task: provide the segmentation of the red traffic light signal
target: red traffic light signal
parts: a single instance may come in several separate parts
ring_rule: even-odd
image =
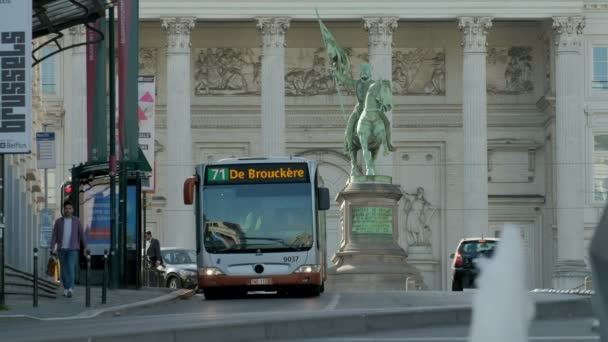
[[[64,190],[65,194],[71,194],[72,190],[72,186],[70,185],[66,185],[65,189]]]

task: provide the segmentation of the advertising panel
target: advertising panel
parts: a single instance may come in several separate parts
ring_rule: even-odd
[[[111,240],[110,229],[110,188],[108,183],[95,185],[85,189],[82,203],[80,204],[81,216],[86,241],[92,255],[103,255],[104,250],[109,250]],[[136,193],[136,188],[133,184],[127,187],[127,240],[126,244],[128,249],[136,249],[136,202],[137,198]],[[119,220],[118,199],[118,188],[117,186],[116,195],[117,230],[116,235],[118,237],[118,224]]]
[[[155,81],[154,76],[139,76],[138,81],[138,110],[139,132],[139,146],[152,169],[150,177],[142,182],[142,191],[154,192],[155,186]]]
[[[0,1],[0,153],[31,153],[31,95],[32,82],[31,78],[32,22],[32,0],[20,0],[18,1]]]

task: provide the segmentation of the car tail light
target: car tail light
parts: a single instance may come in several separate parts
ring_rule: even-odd
[[[463,266],[463,259],[461,254],[459,253],[458,252],[455,256],[454,266]]]

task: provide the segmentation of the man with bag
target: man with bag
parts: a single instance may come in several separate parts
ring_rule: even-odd
[[[64,216],[56,220],[53,228],[50,248],[54,254],[58,254],[61,267],[60,270],[60,276],[64,291],[64,296],[69,297],[73,297],[77,260],[81,249],[86,251],[86,244],[82,226],[78,217],[73,216],[73,206],[68,200],[64,204]]]

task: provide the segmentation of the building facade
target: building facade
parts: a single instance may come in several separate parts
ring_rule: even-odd
[[[346,120],[355,103],[354,93],[344,87],[339,94],[331,76],[314,8],[350,56],[353,79],[358,77],[360,63],[370,62],[374,77],[393,80],[392,139],[397,151],[378,162],[380,171],[393,177],[406,194],[401,202],[399,241],[431,289],[449,289],[451,254],[462,237],[499,235],[505,224],[517,224],[526,245],[527,277],[531,288],[546,287],[572,288],[582,285],[588,273],[586,248],[608,196],[608,1],[447,1],[326,1],[318,4],[312,1],[257,1],[255,8],[237,0],[184,2],[140,0],[140,74],[156,77],[156,191],[148,196],[147,227],[166,245],[194,247],[194,212],[181,201],[183,180],[193,172],[194,164],[236,156],[300,155],[320,161],[322,175],[334,198],[347,181],[350,165],[343,151]],[[59,132],[61,167],[54,172],[55,190],[68,175],[70,166],[84,161],[86,154],[85,98],[85,51],[75,49],[56,56],[40,67],[43,107],[53,129]],[[328,255],[332,256],[340,244],[339,209],[335,202],[328,214]],[[82,29],[70,29],[64,39],[77,42],[85,39]]]

